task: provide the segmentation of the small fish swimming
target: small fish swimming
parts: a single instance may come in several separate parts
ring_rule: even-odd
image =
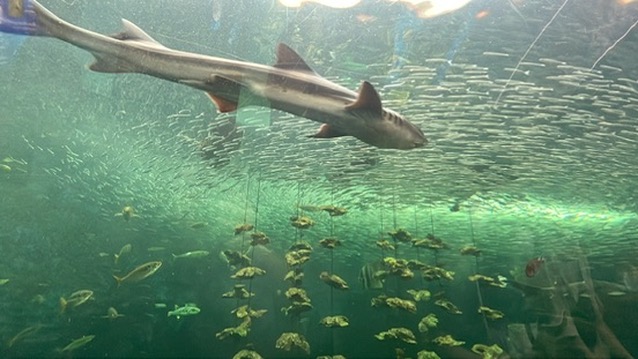
[[[178,307],[176,304],[174,310],[168,312],[167,315],[168,317],[175,316],[178,320],[182,316],[187,316],[199,314],[201,310],[193,303],[188,303],[183,306],[184,307]]]
[[[329,274],[328,272],[324,271],[325,272],[321,272],[319,278],[327,284],[334,288],[342,290],[348,290],[349,288],[347,282],[337,275],[335,274]]]
[[[93,297],[94,292],[92,290],[88,290],[79,290],[71,294],[68,299],[61,296],[59,301],[60,307],[60,312],[61,314],[65,312],[68,306],[74,307],[73,308],[85,303]]]
[[[120,216],[124,218],[127,222],[132,218],[138,217],[140,216],[135,213],[135,209],[131,206],[124,206],[121,211],[115,214],[115,216]]]
[[[190,225],[191,228],[196,229],[203,228],[207,226],[209,224],[206,222],[195,222]]]
[[[192,251],[188,252],[178,255],[172,254],[173,258],[173,259],[192,258],[200,258],[208,256],[210,254],[209,251],[202,250],[198,250],[196,251]]]
[[[79,348],[83,346],[92,341],[95,337],[95,335],[86,335],[74,340],[61,350],[61,352],[70,352]]]
[[[42,328],[42,324],[38,324],[36,325],[30,326],[24,329],[8,340],[6,344],[8,348],[10,348],[18,342],[29,336],[30,336],[34,334]]]
[[[134,269],[125,276],[124,277],[120,277],[113,275],[114,279],[117,281],[118,287],[123,283],[128,283],[137,282],[142,280],[152,275],[161,267],[162,263],[161,261],[153,261],[141,265]]]
[[[117,310],[113,307],[109,307],[105,316],[102,316],[102,318],[107,318],[105,319],[113,320],[124,316],[123,314],[119,314]]]
[[[540,271],[545,260],[543,257],[537,257],[528,261],[528,262],[525,268],[525,273],[527,277],[533,277]]]
[[[132,245],[130,244],[125,244],[120,250],[118,254],[114,254],[114,263],[117,265],[122,255],[130,252],[132,248]]]

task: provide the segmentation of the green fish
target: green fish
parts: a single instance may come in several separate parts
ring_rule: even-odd
[[[199,313],[201,309],[197,307],[196,304],[192,303],[188,303],[183,306],[184,307],[179,307],[175,304],[175,308],[173,311],[169,311],[167,314],[168,317],[175,316],[178,320],[182,316],[186,316],[195,315]]]
[[[86,335],[74,340],[61,350],[61,352],[70,352],[83,346],[92,341],[95,337],[95,335]]]

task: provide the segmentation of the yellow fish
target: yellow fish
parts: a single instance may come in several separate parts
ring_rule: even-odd
[[[137,282],[142,280],[152,275],[161,267],[162,263],[161,261],[153,261],[141,265],[134,269],[125,276],[124,277],[120,277],[113,275],[119,287],[122,283],[127,282]]]
[[[68,306],[76,307],[86,302],[93,297],[94,292],[90,290],[79,290],[71,294],[71,296],[67,299],[61,296],[59,301],[60,305],[60,313],[63,314]]]
[[[115,214],[115,216],[120,216],[124,218],[127,222],[132,218],[138,217],[140,216],[135,213],[135,209],[131,206],[126,206],[122,208],[121,212]]]

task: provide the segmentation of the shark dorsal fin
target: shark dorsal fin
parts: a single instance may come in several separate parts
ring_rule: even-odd
[[[282,43],[278,44],[276,51],[277,53],[277,59],[276,63],[274,67],[283,69],[292,70],[311,73],[316,74],[296,52],[286,45]]]
[[[122,19],[123,31],[112,35],[110,37],[120,40],[125,41],[134,41],[143,42],[148,44],[152,44],[159,47],[164,47],[163,45],[154,39],[139,27],[133,23],[125,19]]]
[[[378,93],[374,87],[367,81],[363,81],[359,89],[357,99],[352,103],[346,106],[346,110],[355,111],[368,111],[377,114],[382,114],[382,106],[380,97]]]

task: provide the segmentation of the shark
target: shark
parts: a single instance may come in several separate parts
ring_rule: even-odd
[[[167,48],[130,21],[122,19],[123,31],[109,36],[97,33],[64,21],[35,0],[0,0],[0,31],[23,35],[53,37],[92,53],[95,60],[88,68],[93,71],[113,74],[122,73],[139,73],[185,85],[205,92],[216,106],[219,112],[233,112],[239,107],[240,93],[248,94],[247,105],[255,104],[279,110],[321,123],[318,132],[307,137],[328,138],[351,136],[378,148],[407,150],[424,147],[428,143],[421,129],[393,110],[383,107],[379,93],[369,81],[362,81],[356,93],[317,74],[295,51],[285,44],[278,44],[276,51],[276,63],[272,66],[181,51]]]

